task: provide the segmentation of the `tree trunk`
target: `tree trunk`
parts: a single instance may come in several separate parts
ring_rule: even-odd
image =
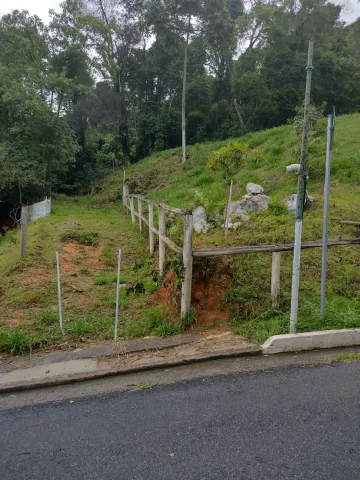
[[[236,98],[234,98],[233,102],[239,119],[240,123],[242,129],[245,130],[245,125],[240,109]]]
[[[188,56],[188,50],[190,33],[191,23],[191,14],[189,14],[188,27],[186,36],[186,40],[184,56],[184,62],[183,81],[182,104],[182,163],[184,164],[186,160],[186,98],[187,78]]]

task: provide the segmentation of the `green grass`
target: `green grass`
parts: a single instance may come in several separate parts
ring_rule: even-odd
[[[345,364],[349,364],[354,363],[360,361],[360,353],[347,353],[345,354],[341,354],[334,357],[332,357],[332,360],[338,361]]]
[[[297,176],[285,174],[285,167],[289,164],[298,162],[300,140],[295,136],[291,126],[283,126],[278,128],[249,134],[242,138],[258,153],[249,159],[234,178],[233,200],[239,200],[246,192],[246,183],[252,182],[261,184],[272,200],[269,210],[257,216],[251,215],[250,222],[235,232],[230,232],[226,243],[219,225],[226,202],[226,186],[220,175],[210,172],[206,164],[211,152],[229,144],[231,140],[193,145],[188,148],[188,160],[182,167],[180,149],[162,152],[145,159],[127,170],[127,182],[131,190],[175,207],[186,208],[204,207],[215,227],[205,235],[195,235],[194,242],[196,248],[225,245],[238,246],[292,243],[294,236],[294,216],[288,213],[283,201],[288,196],[297,192]],[[288,332],[291,289],[292,253],[283,253],[281,264],[281,304],[278,312],[271,309],[270,287],[271,269],[271,254],[240,255],[232,258],[229,270],[229,291],[225,300],[231,312],[231,324],[234,331],[257,341],[263,341],[270,335]],[[328,279],[327,286],[328,304],[326,321],[324,325],[319,322],[319,305],[321,249],[303,250],[302,257],[299,320],[299,331],[360,326],[359,296],[360,286],[360,250],[358,246],[345,247],[330,247],[328,253]],[[331,173],[329,238],[348,238],[359,236],[357,228],[341,225],[340,220],[359,220],[360,202],[360,114],[337,117]],[[315,204],[306,210],[303,225],[303,241],[321,239],[322,231],[326,119],[322,121],[324,135],[320,142],[309,146],[309,175],[308,191],[315,199]],[[102,193],[112,195],[114,186],[121,183],[122,171],[104,180]],[[182,224],[178,220],[169,227],[169,235],[180,243],[182,234]]]
[[[14,231],[0,240],[0,351],[22,353],[31,349],[53,346],[61,342],[96,341],[113,338],[115,307],[117,256],[118,247],[122,249],[122,268],[120,282],[127,285],[120,290],[120,309],[119,337],[134,337],[135,324],[145,324],[149,315],[151,295],[160,287],[154,279],[153,267],[146,252],[145,241],[132,226],[129,218],[122,213],[120,204],[106,202],[102,196],[90,197],[61,198],[53,203],[53,215],[28,225],[28,254],[22,261],[19,257],[19,231]],[[60,260],[65,338],[61,336],[58,319],[55,250],[60,251]],[[166,335],[171,329],[160,323],[143,330],[145,335],[149,330],[164,329],[160,334]]]
[[[115,309],[117,250],[122,249],[122,282],[127,284],[121,290],[121,314],[119,332],[125,339],[146,335],[168,335],[185,330],[195,317],[193,312],[185,322],[179,323],[173,311],[161,306],[154,306],[151,296],[159,287],[160,281],[156,263],[148,255],[146,232],[141,236],[119,204],[123,173],[120,169],[100,183],[97,195],[67,198],[62,196],[53,203],[53,215],[28,225],[28,254],[24,260],[19,259],[19,231],[10,232],[0,243],[0,350],[17,353],[63,342],[57,321],[57,301],[55,251],[60,251],[62,276],[64,323],[67,342],[94,341],[112,338]],[[175,207],[186,208],[204,206],[214,227],[205,235],[194,235],[194,248],[225,245],[220,224],[226,201],[226,186],[220,175],[210,172],[207,166],[208,156],[214,151],[231,142],[227,141],[190,145],[186,164],[181,166],[181,149],[160,152],[127,169],[127,183],[131,190]],[[238,200],[245,194],[247,182],[260,183],[272,200],[269,210],[257,216],[250,215],[250,222],[228,236],[227,245],[232,246],[291,243],[294,235],[294,216],[288,213],[282,200],[296,191],[297,177],[284,173],[287,164],[298,162],[299,140],[294,134],[291,125],[277,128],[249,134],[242,138],[257,153],[249,158],[234,179],[233,199]],[[272,335],[288,331],[291,288],[292,254],[283,253],[281,263],[281,302],[278,311],[272,311],[270,298],[271,254],[240,255],[232,258],[226,270],[229,280],[229,290],[224,300],[231,313],[231,326],[235,332],[260,342]],[[325,325],[319,322],[320,249],[304,250],[302,256],[299,321],[299,331],[327,328],[360,327],[360,251],[358,246],[329,248],[328,258],[328,305]],[[360,114],[341,116],[337,120],[332,166],[330,205],[329,238],[359,236],[355,228],[341,225],[340,220],[358,220],[360,208]],[[308,192],[315,197],[315,204],[306,211],[303,227],[303,240],[321,239],[322,230],[325,136],[318,145],[309,145],[310,162]],[[181,220],[176,218],[167,230],[171,238],[180,244],[183,230]],[[174,257],[170,264],[182,276],[178,257]],[[195,261],[194,272],[200,266]]]

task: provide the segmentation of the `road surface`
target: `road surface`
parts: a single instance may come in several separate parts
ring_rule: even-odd
[[[0,412],[0,479],[5,480],[35,480],[66,479],[87,480],[97,479],[156,480],[208,480],[217,479],[272,480],[300,479],[311,480],[360,480],[360,362],[348,365],[296,366],[204,377],[150,388],[139,385],[132,391],[115,391],[46,403],[35,403],[16,408],[4,407]]]

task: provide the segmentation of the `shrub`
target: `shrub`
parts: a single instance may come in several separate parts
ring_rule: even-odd
[[[242,142],[231,142],[229,145],[211,153],[208,160],[208,166],[211,171],[216,172],[221,172],[226,183],[229,183],[240,168],[244,166],[247,157],[250,151],[249,145]]]

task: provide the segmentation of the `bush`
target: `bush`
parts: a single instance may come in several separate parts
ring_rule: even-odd
[[[250,149],[248,144],[241,142],[231,142],[229,145],[211,153],[208,160],[208,166],[211,171],[216,172],[221,172],[227,184],[231,180],[240,168],[244,166],[246,158],[249,155]]]

